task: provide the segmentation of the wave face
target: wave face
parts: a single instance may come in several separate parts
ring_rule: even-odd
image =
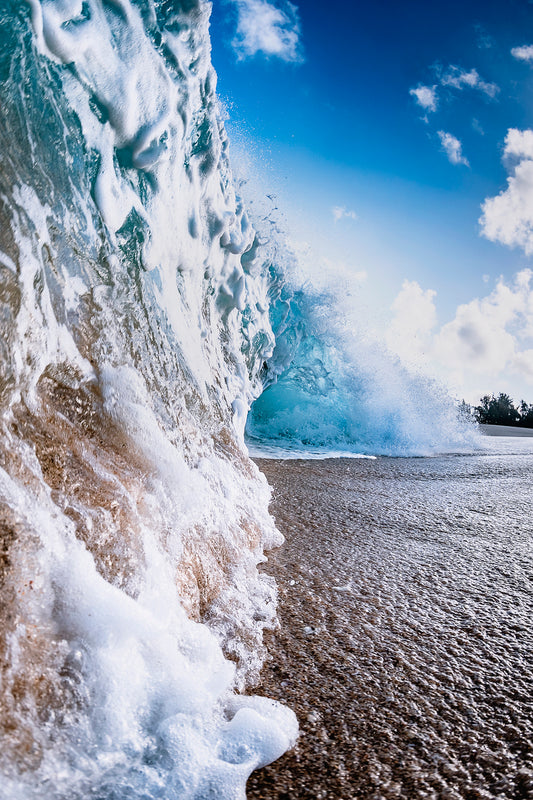
[[[281,540],[268,513],[269,486],[248,457],[243,438],[246,409],[262,388],[260,371],[275,345],[267,309],[270,279],[257,258],[257,239],[232,184],[226,153],[227,143],[217,104],[208,35],[209,3],[201,0],[4,0],[0,14],[0,86],[3,121],[0,130],[0,413],[0,537],[0,705],[2,796],[5,800],[180,798],[241,798],[249,771],[278,757],[296,738],[293,713],[266,699],[235,694],[257,676],[262,660],[262,631],[275,623],[275,586],[256,567]]]
[[[472,421],[461,417],[447,390],[426,376],[409,371],[378,341],[361,331],[362,324],[349,320],[339,293],[321,291],[294,278],[299,272],[293,256],[288,252],[282,259],[277,255],[273,261],[289,265],[289,274],[272,266],[270,317],[276,340],[272,357],[265,363],[262,374],[264,390],[252,405],[246,427],[249,446],[260,454],[269,455],[279,447],[288,455],[362,455],[418,456],[446,452],[469,451],[478,446],[479,436]]]

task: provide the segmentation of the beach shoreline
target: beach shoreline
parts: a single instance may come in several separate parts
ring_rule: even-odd
[[[533,437],[533,428],[524,428],[512,426],[481,424],[479,426],[482,434],[487,436],[510,437],[522,437],[524,438]]]

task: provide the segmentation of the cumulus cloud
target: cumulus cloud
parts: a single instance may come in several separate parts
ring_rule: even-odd
[[[527,381],[533,384],[533,349],[529,349],[515,355],[512,364],[513,371],[525,376]]]
[[[230,0],[237,9],[237,31],[232,43],[237,56],[241,60],[260,54],[269,57],[276,57],[288,62],[297,62],[302,60],[299,16],[297,7],[287,0],[275,3],[268,0]]]
[[[533,331],[533,301],[532,272],[527,269],[519,272],[512,284],[508,285],[501,280],[493,291],[487,296],[459,306],[453,320],[442,327],[435,337],[434,346],[434,356],[458,385],[484,387],[482,393],[504,386],[510,391],[513,381],[521,386],[533,385],[532,335]]]
[[[441,145],[451,163],[455,165],[461,165],[469,166],[469,162],[463,154],[462,149],[462,145],[459,139],[447,132],[442,131],[438,131],[438,135],[440,139]]]
[[[533,385],[533,271],[526,269],[518,273],[509,285],[501,279],[495,289],[487,295],[458,306],[452,319],[439,328],[437,324],[435,291],[423,290],[418,283],[405,281],[399,294],[392,305],[393,317],[387,335],[387,344],[405,363],[422,367],[449,383],[453,383],[457,389],[475,401],[484,393],[509,385],[509,376],[514,375],[519,384]]]
[[[510,329],[511,323],[515,322],[519,312],[524,310],[527,298],[531,299],[531,292],[527,283],[524,291],[520,284],[510,288],[501,281],[495,290],[485,298],[473,300],[458,307],[454,319],[442,327],[435,339],[435,351],[440,360],[450,368],[457,370],[471,370],[489,375],[496,375],[507,367],[516,355],[517,349],[516,335]],[[528,281],[532,275],[528,272]]]
[[[437,87],[436,85],[432,86],[428,86],[420,84],[416,87],[410,89],[410,93],[415,99],[418,105],[427,112],[435,112],[437,108],[438,100],[436,91]]]
[[[505,139],[504,160],[518,160],[514,167],[510,167],[512,173],[507,180],[507,188],[501,191],[498,196],[486,199],[482,206],[482,215],[479,220],[482,234],[491,241],[496,241],[511,247],[520,246],[528,256],[533,252],[533,130],[520,131],[516,129],[510,129]]]
[[[386,333],[386,340],[389,348],[398,355],[406,363],[418,363],[424,360],[430,349],[430,339],[431,333],[437,321],[435,302],[436,292],[432,290],[423,290],[417,282],[405,280],[401,290],[391,306],[393,313],[393,319]]]
[[[491,241],[496,241],[511,247],[520,246],[528,256],[533,253],[533,160],[524,160],[517,165],[512,176],[508,178],[508,187],[496,197],[486,199],[482,206],[482,215],[480,219],[482,234]]]
[[[499,87],[494,83],[490,83],[482,80],[476,69],[466,70],[451,64],[441,75],[440,80],[441,85],[461,90],[468,88],[479,90],[490,98],[494,98],[499,91]]]
[[[336,223],[344,218],[348,219],[357,220],[358,217],[355,211],[339,206],[334,206],[332,209],[332,214]]]
[[[509,158],[528,159],[533,160],[533,131],[529,129],[524,131],[516,129],[509,129],[505,139],[504,150],[504,157]]]
[[[533,45],[526,45],[522,46],[516,47],[511,50],[512,56],[517,59],[529,62],[533,62]]]

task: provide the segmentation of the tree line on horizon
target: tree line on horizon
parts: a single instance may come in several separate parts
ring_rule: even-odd
[[[516,407],[508,394],[500,393],[496,395],[486,395],[480,398],[480,405],[472,407],[463,400],[461,404],[461,411],[474,417],[479,424],[506,425],[520,427],[533,428],[533,404],[529,404],[523,400]]]

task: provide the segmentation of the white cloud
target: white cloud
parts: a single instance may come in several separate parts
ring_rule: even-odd
[[[455,390],[476,403],[482,394],[493,391],[507,391],[516,394],[533,386],[533,271],[526,269],[517,274],[511,284],[500,281],[494,290],[484,297],[474,299],[458,307],[452,320],[439,328],[437,324],[435,291],[424,290],[415,282],[405,281],[392,307],[394,315],[387,333],[387,344],[406,364],[415,365],[454,385]]]
[[[415,88],[410,89],[410,94],[415,97],[417,104],[427,112],[436,112],[438,101],[436,90],[436,85],[432,86],[419,85]]]
[[[348,219],[357,220],[358,217],[355,211],[344,208],[346,207],[337,206],[332,207],[332,212],[335,222],[337,222],[344,218]]]
[[[491,241],[496,241],[511,247],[517,246],[522,248],[527,255],[533,254],[533,130],[520,131],[510,128],[505,141],[504,158],[519,158],[507,182],[507,188],[501,191],[498,196],[486,199],[482,206],[482,214],[480,221],[482,234]]]
[[[511,53],[513,57],[519,60],[528,61],[528,62],[533,61],[533,45],[523,45],[525,46],[516,47],[511,50]]]
[[[517,129],[509,129],[505,140],[504,153],[504,157],[514,157],[520,159],[529,159],[533,160],[533,130],[529,130],[521,131]]]
[[[487,82],[481,79],[476,69],[472,69],[468,71],[454,65],[450,65],[446,71],[441,75],[440,80],[441,85],[451,87],[460,90],[467,88],[476,89],[493,99],[499,91],[499,87],[494,83]]]
[[[277,57],[288,62],[297,62],[302,60],[299,17],[297,7],[287,0],[282,0],[275,4],[267,0],[232,0],[237,10],[237,31],[232,43],[235,51],[240,60],[260,54],[273,57]]]
[[[441,85],[450,86],[458,89],[462,89],[466,87],[475,88],[479,81],[479,73],[474,69],[467,71],[453,65],[448,68],[447,72],[442,75],[441,80]]]
[[[525,376],[527,381],[533,384],[533,349],[529,349],[515,355],[512,362],[512,367],[513,371]]]
[[[391,306],[394,316],[386,335],[386,341],[390,349],[398,355],[406,363],[419,363],[424,360],[430,347],[430,337],[437,320],[436,309],[434,299],[437,293],[432,290],[423,290],[417,282],[405,280],[401,290]]]
[[[451,163],[455,165],[461,165],[469,166],[469,162],[463,154],[462,149],[462,145],[459,139],[458,139],[451,134],[443,131],[438,131],[438,135],[440,139],[442,147]]]
[[[442,327],[435,340],[435,351],[440,360],[449,368],[472,371],[489,375],[496,375],[507,367],[514,357],[516,352],[515,336],[508,328],[524,305],[524,297],[519,288],[511,288],[500,282],[495,290],[485,298],[473,300],[458,307],[454,319]]]

